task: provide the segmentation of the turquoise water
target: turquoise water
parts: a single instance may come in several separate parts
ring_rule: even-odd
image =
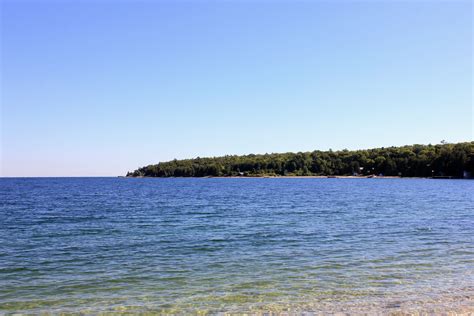
[[[315,312],[387,313],[405,311],[464,311],[474,308],[474,181],[414,179],[142,179],[117,178],[46,178],[42,179],[0,179],[0,313],[80,312],[87,314],[106,312],[218,313]]]

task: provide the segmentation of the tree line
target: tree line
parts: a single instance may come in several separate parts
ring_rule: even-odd
[[[444,143],[436,145],[415,145],[358,150],[322,151],[317,150],[310,152],[238,155],[230,155],[219,157],[176,160],[145,166],[126,174],[130,177],[196,177],[219,176],[299,176],[376,175],[410,177],[431,177],[441,176],[458,178],[467,177],[474,174],[474,142],[468,142],[452,144]]]

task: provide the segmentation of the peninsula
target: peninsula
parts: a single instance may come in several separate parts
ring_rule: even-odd
[[[474,142],[453,143],[444,143],[436,145],[415,145],[358,150],[322,151],[317,150],[310,152],[259,154],[252,154],[240,156],[232,155],[217,157],[176,160],[149,165],[127,173],[127,177],[232,177],[245,176],[252,177],[275,176],[375,176],[424,177],[471,178],[474,174]]]

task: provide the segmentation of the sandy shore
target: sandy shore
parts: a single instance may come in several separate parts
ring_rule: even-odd
[[[399,179],[403,177],[393,176],[340,176],[237,176],[219,177],[215,177],[209,176],[205,178],[287,178],[304,179],[308,179],[312,178],[317,179],[336,178],[341,179],[360,179],[375,178],[388,179],[390,178],[395,179]]]
[[[119,178],[208,178],[231,179],[240,179],[253,178],[260,179],[264,178],[281,179],[325,179],[329,178],[346,179],[429,179],[431,178],[415,177],[410,177],[388,176],[342,176],[336,175],[338,176],[216,176],[194,177],[153,177],[143,176],[129,177],[119,176]]]

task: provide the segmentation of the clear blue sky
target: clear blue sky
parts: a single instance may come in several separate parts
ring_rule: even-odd
[[[120,175],[141,166],[173,159],[233,154],[366,148],[406,144],[469,141],[473,139],[472,78],[473,7],[470,1],[306,1],[60,1],[25,1],[1,0],[2,108],[1,144],[2,176],[97,176]]]

